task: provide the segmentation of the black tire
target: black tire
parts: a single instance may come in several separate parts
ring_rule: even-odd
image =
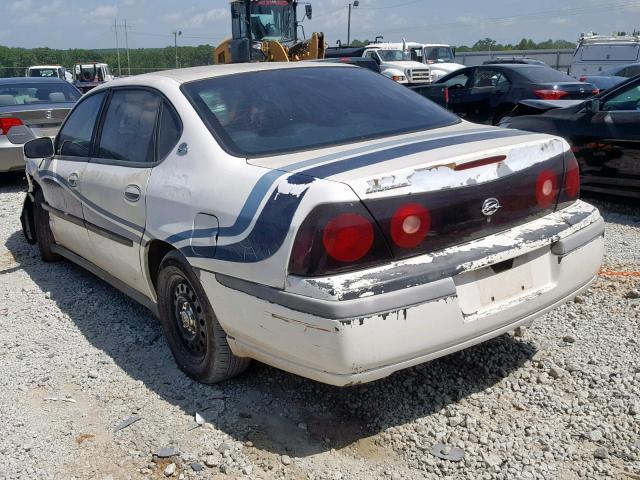
[[[166,255],[160,265],[157,283],[158,305],[160,318],[168,344],[180,369],[192,378],[202,383],[211,384],[223,381],[241,374],[250,365],[250,359],[234,356],[228,344],[226,334],[218,322],[211,305],[198,279],[184,257],[176,250]]]
[[[52,251],[52,245],[56,244],[50,228],[49,219],[49,213],[41,207],[44,200],[44,196],[41,190],[39,189],[35,191],[34,200],[34,218],[36,238],[40,253],[41,259],[46,262],[53,262],[58,261],[62,258]]]

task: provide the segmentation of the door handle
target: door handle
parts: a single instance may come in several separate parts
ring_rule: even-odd
[[[79,182],[79,178],[78,174],[74,172],[75,173],[70,174],[67,180],[70,187],[75,188],[77,187]]]
[[[141,188],[136,185],[128,185],[125,189],[123,194],[125,199],[130,202],[134,203],[139,201],[142,195]]]

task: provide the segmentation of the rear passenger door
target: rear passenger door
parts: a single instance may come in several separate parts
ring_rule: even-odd
[[[146,293],[146,287],[142,273],[139,251],[146,225],[146,201],[145,196],[148,180],[152,169],[159,161],[157,143],[164,100],[157,92],[147,89],[124,88],[112,90],[105,113],[98,131],[95,150],[83,176],[81,191],[85,199],[83,210],[89,237],[93,247],[90,261],[136,290]]]

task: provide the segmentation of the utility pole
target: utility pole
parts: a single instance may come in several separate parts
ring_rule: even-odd
[[[178,53],[177,38],[182,35],[182,31],[173,31],[174,38],[175,52],[175,64],[177,70],[179,68]]]
[[[356,9],[359,5],[359,1],[355,0],[353,3],[349,3],[348,8],[348,27],[347,46],[351,46],[351,15],[352,7]]]
[[[112,29],[115,33],[116,45],[117,54],[118,70],[118,75],[121,76],[121,72],[120,53],[118,35],[118,33],[119,27],[117,23],[117,19],[114,19],[114,24],[112,28]]]
[[[127,58],[127,62],[128,76],[131,76],[130,57],[129,51],[128,36],[128,31],[130,27],[127,26],[127,21],[126,18],[124,22],[125,40]]]

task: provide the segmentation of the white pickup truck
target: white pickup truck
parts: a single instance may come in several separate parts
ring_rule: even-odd
[[[403,48],[403,44],[391,43],[379,43],[368,45],[363,52],[362,57],[371,58],[379,64],[382,74],[402,84],[419,84],[430,83],[433,81],[430,68],[424,64],[412,60],[409,52]]]
[[[455,62],[455,57],[454,52],[451,46],[444,44],[424,44],[412,42],[407,42],[406,46],[410,53],[412,60],[429,65],[430,68],[432,81],[435,82],[446,75],[459,69],[464,68],[464,65]],[[398,44],[401,48],[403,44]]]
[[[59,78],[67,81],[71,83],[72,81],[72,74],[63,67],[59,65],[35,65],[37,66],[32,66],[27,69],[25,75],[26,77],[35,78]]]
[[[375,43],[364,47],[349,47],[327,48],[325,54],[325,58],[340,58],[363,57],[373,59],[378,65],[382,74],[394,80],[399,83],[407,85],[424,85],[432,82],[430,66],[412,60],[409,51],[403,48],[402,44],[384,43]]]

